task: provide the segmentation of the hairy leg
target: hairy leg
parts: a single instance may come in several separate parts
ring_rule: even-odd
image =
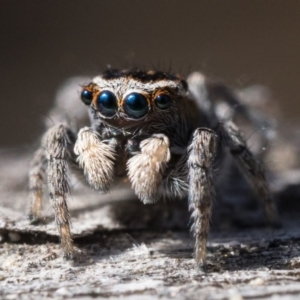
[[[274,120],[273,120],[255,109],[246,105],[239,96],[237,92],[229,88],[221,82],[209,79],[199,72],[195,72],[190,74],[187,80],[191,92],[199,106],[200,109],[205,111],[205,113],[210,117],[210,121],[217,122],[220,120],[226,122],[232,119],[236,113],[242,116],[245,121],[249,121],[253,125],[254,130],[258,130],[265,142],[269,142],[274,136]]]
[[[47,164],[47,160],[45,154],[45,148],[40,147],[35,153],[30,165],[29,180],[30,204],[29,212],[28,217],[33,224],[41,220],[41,214],[43,198],[43,192],[44,184],[46,180],[45,175]]]
[[[203,264],[206,256],[206,247],[212,203],[215,197],[212,174],[212,164],[216,153],[217,143],[217,136],[212,130],[204,128],[199,128],[194,131],[193,139],[188,149],[189,155],[188,159],[189,179],[189,209],[192,213],[193,224],[191,229],[196,240],[195,243],[195,259],[198,264]]]
[[[39,221],[41,217],[41,213],[43,193],[43,186],[45,181],[48,180],[48,188],[50,201],[54,211],[55,219],[58,229],[64,254],[65,257],[70,258],[73,256],[73,243],[70,231],[70,218],[67,203],[67,199],[69,192],[68,169],[68,161],[71,160],[72,153],[70,153],[70,149],[72,149],[74,144],[75,134],[71,131],[69,127],[63,124],[59,124],[49,128],[42,138],[40,149],[37,150],[32,161],[31,168],[29,175],[29,186],[31,194],[31,202],[29,216],[33,222]]]
[[[227,122],[221,126],[221,139],[226,143],[230,150],[233,156],[237,162],[241,170],[245,175],[247,179],[252,185],[256,192],[261,202],[264,207],[267,219],[270,224],[277,225],[278,221],[277,210],[266,179],[264,169],[262,163],[256,159],[248,148],[240,132],[233,122]]]
[[[48,176],[48,187],[51,204],[54,210],[55,218],[59,233],[65,258],[73,258],[73,243],[70,231],[70,217],[67,203],[67,199],[69,192],[68,169],[68,163],[67,161],[70,157],[69,147],[71,143],[68,133],[70,129],[66,126],[61,124],[53,127],[46,132],[46,144],[45,151],[48,164],[47,170]]]
[[[79,132],[77,142],[74,134],[69,127],[63,124],[52,126],[43,136],[40,148],[36,152],[32,162],[29,177],[29,185],[31,193],[31,201],[29,217],[33,221],[37,221],[41,216],[41,211],[43,191],[43,186],[45,179],[45,173],[47,173],[49,196],[54,212],[64,254],[65,258],[72,258],[74,252],[72,239],[70,229],[70,217],[68,209],[67,200],[69,192],[68,169],[68,163],[71,163],[73,167],[77,167],[73,151],[74,145],[78,156],[79,166],[83,168],[88,181],[92,187],[106,191],[113,179],[113,165],[114,155],[113,146],[108,145],[100,141],[97,134],[93,132],[90,128],[84,128]]]
[[[127,165],[129,178],[136,193],[143,203],[153,203],[157,201],[159,187],[162,181],[162,175],[167,163],[170,159],[169,140],[164,134],[155,134],[140,143],[140,152],[136,154],[131,158],[128,161]]]

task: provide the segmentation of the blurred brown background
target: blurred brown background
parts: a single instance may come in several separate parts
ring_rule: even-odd
[[[201,70],[207,74],[221,78],[233,87],[241,87],[257,83],[269,86],[272,90],[275,98],[280,102],[282,115],[288,120],[288,126],[296,125],[300,107],[300,34],[300,1],[252,0],[204,0],[153,0],[149,1],[131,0],[66,0],[60,1],[18,0],[0,0],[0,74],[1,106],[0,113],[1,147],[14,147],[18,145],[30,145],[43,130],[41,119],[51,105],[56,90],[66,78],[76,75],[96,75],[109,64],[115,67],[128,67],[133,66],[169,68],[184,75],[193,70]]]

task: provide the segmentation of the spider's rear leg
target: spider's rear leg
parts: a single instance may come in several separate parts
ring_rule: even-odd
[[[192,213],[193,225],[191,229],[196,240],[195,243],[195,258],[197,263],[202,264],[204,263],[206,254],[206,247],[212,203],[215,197],[215,193],[213,185],[212,172],[212,164],[216,153],[217,145],[217,137],[214,131],[206,128],[198,128],[194,133],[192,141],[188,149],[189,154],[188,158],[189,178],[189,209]]]
[[[233,122],[227,122],[221,126],[221,136],[222,140],[226,143],[230,150],[233,156],[237,162],[241,170],[246,176],[247,179],[252,185],[256,192],[261,202],[264,207],[266,216],[269,223],[276,226],[279,225],[277,210],[275,205],[274,200],[270,192],[268,184],[265,176],[265,172],[263,166],[261,162],[257,160],[248,148],[240,132]]]
[[[128,160],[127,166],[128,170],[128,175],[136,194],[140,198],[143,203],[152,203],[156,202],[159,195],[159,187],[162,182],[163,174],[166,164],[170,159],[169,140],[164,134],[155,134],[139,143],[141,151]]]
[[[29,179],[30,201],[30,206],[28,216],[29,219],[33,224],[41,221],[41,214],[43,198],[43,191],[45,180],[45,176],[47,161],[45,154],[45,148],[40,147],[35,153],[30,165]]]

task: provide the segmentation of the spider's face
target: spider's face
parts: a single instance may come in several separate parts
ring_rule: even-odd
[[[176,111],[176,102],[187,93],[187,87],[185,82],[178,77],[166,73],[149,71],[148,72],[136,71],[124,71],[108,70],[101,76],[96,77],[91,83],[83,87],[81,98],[85,104],[91,106],[91,109],[95,111],[97,116],[105,123],[117,127],[140,127],[146,124],[156,123],[160,120],[167,119],[173,116]]]

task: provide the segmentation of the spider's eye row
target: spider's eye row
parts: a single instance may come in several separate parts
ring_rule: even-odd
[[[125,103],[124,108],[128,116],[132,117],[137,119],[143,117],[148,111],[148,104],[147,100],[145,96],[139,93],[130,93],[125,99]]]
[[[158,108],[163,109],[168,109],[166,108],[170,107],[171,103],[171,97],[169,95],[165,94],[162,94],[158,95],[155,99],[155,103]]]
[[[133,118],[138,119],[142,117],[147,113],[149,109],[148,102],[146,98],[143,94],[139,93],[131,93],[125,98],[124,103],[124,109],[128,116]],[[116,114],[118,107],[117,98],[113,92],[106,90],[100,93],[97,97],[97,108],[101,114],[105,116],[110,117]],[[158,108],[163,110],[168,108],[171,104],[171,97],[166,94],[161,94],[156,96],[154,100],[155,104]],[[93,98],[93,93],[85,88],[81,93],[81,98],[82,102],[86,105],[91,105]]]
[[[91,91],[84,89],[81,93],[81,98],[82,102],[86,105],[90,105],[93,99],[93,93]]]
[[[118,105],[117,104],[117,99],[115,95],[112,92],[108,91],[103,91],[98,95],[97,100],[97,107],[100,112],[105,116],[111,117],[112,116],[116,113]]]

